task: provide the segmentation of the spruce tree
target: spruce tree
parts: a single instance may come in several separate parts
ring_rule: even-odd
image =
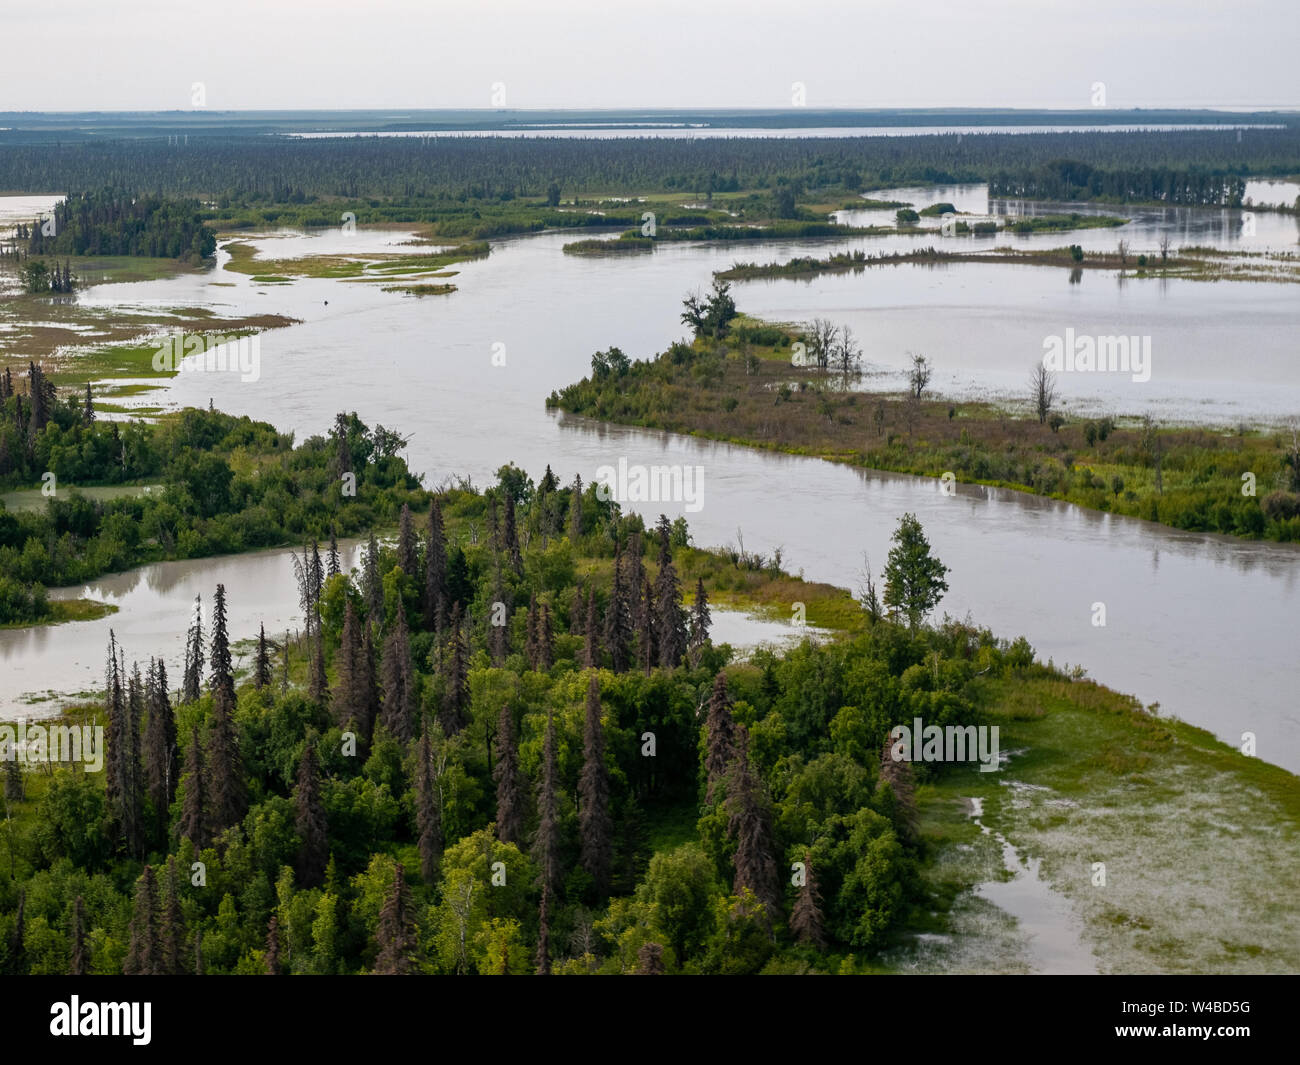
[[[655,585],[656,609],[655,628],[658,645],[660,664],[666,668],[673,668],[680,663],[687,649],[687,630],[685,614],[681,605],[680,584],[672,562],[670,538],[670,528],[666,516],[661,516],[658,528],[660,546],[657,575]]]
[[[584,533],[583,522],[582,499],[583,488],[581,476],[577,475],[571,490],[570,505],[570,540],[576,546]]]
[[[127,686],[125,744],[123,752],[124,764],[121,769],[122,789],[122,824],[128,850],[137,857],[144,853],[145,843],[144,797],[145,785],[142,755],[142,746],[145,705],[144,687],[137,664],[133,664],[131,676]]]
[[[148,720],[145,737],[146,780],[148,795],[154,811],[155,844],[165,846],[170,807],[175,798],[179,763],[176,722],[168,696],[165,663],[160,659],[151,659],[146,689],[146,699],[148,706]]]
[[[432,747],[428,729],[424,729],[417,748],[416,795],[416,824],[421,867],[421,877],[426,885],[432,886],[436,881],[443,848],[439,791],[434,769]]]
[[[192,703],[200,697],[203,660],[201,605],[201,597],[196,595],[194,613],[187,635],[181,700],[185,703]]]
[[[340,728],[357,727],[364,723],[368,714],[369,693],[364,686],[366,667],[362,659],[363,652],[361,630],[362,625],[350,597],[346,602],[339,648],[335,656],[336,682],[331,695],[332,716]]]
[[[706,718],[706,749],[704,763],[706,782],[706,802],[712,802],[718,784],[723,781],[735,756],[735,725],[732,715],[725,673],[720,671],[715,678]]]
[[[535,958],[536,968],[536,975],[550,975],[551,971],[550,946],[550,905],[551,891],[548,883],[544,882],[542,888],[539,909],[539,927],[538,940]]]
[[[727,790],[728,836],[735,842],[733,894],[739,895],[747,888],[765,905],[768,921],[773,920],[778,912],[780,899],[778,874],[775,861],[769,813],[761,782],[749,762],[747,736],[744,726],[736,725],[736,754],[728,779]]]
[[[181,838],[188,838],[196,849],[201,849],[208,844],[209,820],[207,813],[207,785],[204,767],[204,754],[198,726],[192,727],[191,740],[186,747],[183,780],[185,789],[178,832]]]
[[[451,632],[449,652],[445,657],[444,690],[442,710],[440,720],[444,733],[449,737],[457,735],[468,723],[468,713],[470,698],[468,679],[469,653],[466,635],[462,626],[460,605],[458,601],[453,607],[450,624]]]
[[[541,772],[538,785],[538,803],[539,823],[533,840],[533,855],[539,867],[539,881],[545,891],[557,891],[560,885],[561,870],[559,861],[560,841],[557,753],[553,713],[549,711],[544,739]]]
[[[889,787],[893,797],[893,821],[900,840],[906,844],[914,844],[918,838],[918,818],[913,771],[909,761],[893,759],[891,740],[886,739],[880,757],[880,772],[877,784],[877,792]]]
[[[268,932],[264,957],[264,966],[267,975],[281,975],[282,967],[280,957],[280,939],[278,915],[273,911],[268,926]]]
[[[214,600],[210,661],[212,671],[209,684],[213,695],[213,704],[207,761],[207,778],[210,790],[208,812],[214,834],[240,822],[246,809],[246,785],[237,727],[234,718],[236,699],[232,663],[227,626],[227,615],[224,585],[218,584]]]
[[[617,673],[625,672],[629,664],[632,629],[629,596],[624,577],[620,546],[616,539],[613,572],[613,582],[604,620],[604,636],[605,646],[610,656],[612,669]]]
[[[663,962],[663,945],[653,942],[647,942],[642,945],[638,952],[638,964],[634,974],[641,975],[665,975],[665,968]]]
[[[132,915],[129,927],[129,947],[123,970],[125,975],[143,975],[150,976],[163,974],[161,952],[158,934],[157,909],[157,890],[155,874],[151,865],[145,865],[143,874],[136,883]]]
[[[496,739],[497,747],[497,762],[493,769],[497,795],[496,817],[497,835],[500,842],[518,844],[522,842],[524,810],[524,795],[518,760],[518,752],[514,729],[513,715],[508,705],[503,704],[500,714]]]
[[[256,689],[260,691],[268,687],[271,682],[271,668],[269,648],[263,623],[259,629],[259,636],[254,671],[253,682]]]
[[[378,950],[373,973],[384,975],[413,975],[417,970],[415,959],[416,940],[409,888],[406,884],[403,867],[397,863],[393,885],[380,912],[376,935]]]
[[[119,826],[123,823],[124,780],[128,726],[126,705],[118,659],[118,650],[114,631],[110,629],[110,638],[105,677],[105,708],[106,724],[105,729],[106,769],[105,792],[110,812]]]
[[[68,976],[86,976],[88,971],[88,957],[86,941],[86,921],[83,895],[78,894],[74,902],[71,920],[70,942],[71,948]]]
[[[708,641],[711,622],[711,613],[702,577],[697,579],[695,599],[691,612],[689,644],[689,648],[692,666],[698,666],[701,651]]]
[[[504,544],[512,569],[517,577],[523,577],[523,564],[516,524],[516,511],[514,498],[510,491],[505,491]]]
[[[160,955],[163,972],[168,975],[183,975],[185,970],[184,949],[186,934],[186,921],[179,902],[179,873],[175,855],[168,855],[162,890],[159,918]]]
[[[4,797],[6,802],[22,802],[25,797],[25,790],[23,772],[18,762],[16,753],[11,746],[3,757],[5,782],[4,787]]]
[[[656,659],[654,597],[648,578],[644,583],[643,593],[638,602],[637,615],[637,646],[639,663],[645,674],[649,676]]]
[[[440,634],[446,622],[448,609],[447,598],[447,546],[440,505],[437,498],[430,500],[428,540],[425,553],[426,557],[425,587],[423,605],[425,629]]]
[[[417,541],[409,504],[403,503],[399,516],[399,530],[397,550],[398,565],[406,576],[418,587],[420,582]]]
[[[804,878],[791,913],[789,925],[792,934],[798,943],[822,949],[826,943],[820,897],[810,854],[805,851],[804,858]]]
[[[329,857],[329,846],[326,815],[321,792],[320,769],[314,742],[308,741],[300,760],[294,793],[295,825],[300,841],[296,864],[299,884],[306,888],[319,887],[323,881]]]
[[[232,661],[227,628],[227,613],[224,584],[218,584],[215,593],[213,612],[213,630],[211,642],[210,663],[212,672],[209,683],[211,690],[215,696],[219,689],[224,689],[233,705],[235,693]]]
[[[371,625],[362,623],[362,650],[358,665],[361,673],[360,690],[366,701],[365,718],[363,722],[359,722],[365,742],[369,743],[373,735],[374,724],[378,718],[380,705],[379,687],[377,682],[376,655],[373,639],[373,630]]]
[[[363,569],[362,590],[366,602],[369,620],[372,625],[377,626],[382,625],[384,614],[384,595],[380,570],[378,542],[372,529],[370,533]]]
[[[395,621],[385,641],[382,666],[383,686],[382,721],[389,734],[403,744],[408,743],[413,736],[416,695],[414,688],[415,678],[412,670],[408,631],[404,611],[399,605]]]
[[[314,626],[308,625],[307,638],[310,642],[312,656],[309,668],[309,697],[317,706],[326,707],[330,699],[324,651],[324,643],[318,619]]]
[[[335,530],[331,526],[331,534],[327,557],[327,578],[331,578],[341,573],[340,557]]]
[[[610,786],[608,768],[605,761],[605,741],[597,676],[592,674],[589,680],[585,717],[583,763],[579,781],[580,807],[581,860],[583,867],[593,878],[597,896],[607,896],[611,868],[613,827],[610,812]]]

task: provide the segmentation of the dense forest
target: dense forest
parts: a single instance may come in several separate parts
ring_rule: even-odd
[[[99,255],[186,258],[196,263],[215,254],[215,235],[200,221],[198,203],[170,201],[157,196],[134,195],[111,189],[77,192],[56,204],[49,218],[30,225],[20,224],[15,233],[14,250],[29,257],[48,255]]]
[[[885,597],[909,623],[890,621],[873,592],[854,637],[736,660],[710,640],[709,593],[753,579],[753,561],[694,550],[683,522],[648,528],[578,479],[566,487],[548,470],[537,484],[509,465],[491,489],[428,492],[402,510],[395,542],[370,546],[352,574],[313,542],[294,561],[307,628],[296,640],[259,637],[244,656],[231,646],[224,589],[217,586],[207,627],[196,610],[181,676],[172,682],[158,658],[133,663],[110,641],[103,707],[90,715],[106,727],[105,773],[4,763],[9,877],[0,882],[0,971],[11,973],[849,973],[861,970],[928,901],[920,888],[914,788],[933,768],[887,757],[889,728],[916,715],[941,725],[979,722],[979,677],[1035,668],[1031,649],[954,623],[935,630],[918,623],[946,585],[918,524],[905,517],[885,571]]]
[[[113,187],[154,190],[158,195],[216,201],[218,205],[301,204],[323,199],[369,200],[376,211],[386,202],[431,209],[440,204],[545,196],[554,182],[563,196],[634,189],[698,194],[774,187],[783,181],[808,189],[835,187],[852,190],[916,182],[980,181],[1002,174],[1002,180],[1025,182],[1042,167],[1061,159],[1104,171],[1198,171],[1210,175],[1290,175],[1300,170],[1300,125],[1272,129],[1208,130],[1026,134],[981,133],[866,138],[600,139],[538,138],[301,138],[236,136],[193,138],[181,148],[167,138],[106,140],[87,143],[13,144],[0,153],[0,188],[38,192],[67,188],[76,191]],[[332,212],[322,222],[338,224]]]
[[[1196,168],[1149,167],[1138,169],[1097,167],[1071,160],[1058,160],[1046,165],[1017,173],[997,172],[989,177],[989,195],[1006,198],[1026,198],[1050,200],[1076,200],[1103,199],[1114,202],[1154,201],[1187,206],[1242,206],[1245,194],[1245,182],[1242,177],[1208,169]]]
[[[382,425],[370,430],[351,414],[334,430],[346,434],[345,450],[318,435],[298,444],[266,423],[191,407],[156,424],[96,420],[89,388],[84,397],[72,392],[60,400],[38,365],[28,366],[26,395],[15,383],[12,368],[0,373],[0,486],[49,485],[54,491],[43,508],[8,512],[0,502],[0,624],[40,618],[44,600],[39,588],[78,582],[152,561],[208,556],[356,532],[377,524],[391,524],[416,484],[397,455],[403,440]],[[91,500],[71,485],[148,483],[162,482],[158,491],[108,500]],[[341,475],[354,473],[356,496],[343,496]]]

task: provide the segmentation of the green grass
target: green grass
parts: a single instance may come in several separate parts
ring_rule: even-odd
[[[962,767],[918,789],[922,832],[932,858],[923,871],[936,908],[957,938],[988,936],[991,942],[1014,933],[972,923],[967,891],[980,881],[1005,877],[1000,856],[967,815],[966,800],[984,799],[984,824],[1003,834],[1022,854],[1041,858],[1040,875],[1069,901],[1102,972],[1294,971],[1300,964],[1300,928],[1295,923],[1289,888],[1300,865],[1300,779],[1283,769],[1239,752],[1201,729],[1150,713],[1134,700],[1085,680],[1073,681],[1038,670],[1020,676],[980,681],[981,701],[989,723],[999,726],[1001,750],[1015,752],[1000,773],[984,774]],[[964,943],[950,957],[939,956],[939,966],[981,969],[979,944]],[[1106,863],[1107,885],[1094,886],[1092,864]],[[1010,789],[1009,779],[1032,788]]]
[[[58,493],[66,495],[75,490],[87,498],[98,501],[140,496],[152,492],[161,492],[163,485],[97,485],[79,486],[64,483],[56,486]],[[49,500],[41,488],[15,490],[0,494],[0,502],[9,511],[35,511],[44,509]]]
[[[62,624],[72,622],[96,620],[118,612],[118,606],[86,598],[72,600],[49,600],[50,614],[34,622],[15,622],[0,624],[0,629],[19,629]]]

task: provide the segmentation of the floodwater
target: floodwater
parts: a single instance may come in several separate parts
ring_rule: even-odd
[[[1040,858],[1025,857],[999,833],[993,831],[983,823],[983,799],[972,797],[970,815],[984,835],[992,835],[1001,848],[1004,868],[1010,875],[1010,879],[986,881],[976,887],[974,894],[989,901],[1017,919],[1020,933],[1025,937],[1028,964],[1032,972],[1044,974],[1093,974],[1097,972],[1096,960],[1080,937],[1081,924],[1074,916],[1066,899],[1054,891],[1040,876]]]
[[[407,458],[430,486],[458,474],[485,485],[500,465],[513,460],[537,478],[548,464],[566,481],[618,462],[699,466],[703,473],[701,506],[686,514],[698,545],[735,542],[766,554],[782,546],[787,567],[810,578],[856,588],[866,555],[878,575],[900,514],[913,511],[951,573],[942,611],[971,618],[1008,638],[1024,633],[1043,658],[1084,667],[1097,679],[1239,744],[1244,731],[1256,733],[1259,757],[1300,771],[1293,622],[1300,607],[1300,548],[1179,532],[1021,494],[967,485],[945,497],[934,480],[877,473],[662,433],[606,426],[544,410],[545,395],[588,373],[591,353],[617,344],[631,357],[647,357],[683,335],[679,300],[737,258],[765,261],[859,246],[876,252],[886,241],[792,241],[735,247],[663,246],[650,255],[607,260],[563,255],[561,247],[576,235],[549,233],[494,242],[490,258],[460,265],[451,296],[416,300],[363,285],[317,278],[270,286],[226,271],[88,289],[78,299],[108,307],[208,306],[225,315],[278,312],[302,319],[301,325],[262,334],[257,377],[187,371],[141,402],[215,406],[261,418],[303,437],[327,430],[336,411],[349,410],[410,435]],[[792,320],[821,315],[854,325],[880,386],[898,388],[908,349],[933,358],[940,392],[981,395],[1022,387],[1047,335],[1067,328],[1153,337],[1151,381],[1063,381],[1069,405],[1221,422],[1300,413],[1300,360],[1294,359],[1300,292],[1295,285],[1117,279],[1098,270],[1071,284],[1068,270],[976,264],[942,268],[888,267],[807,283],[765,282],[736,285],[737,303],[746,312]],[[251,557],[183,563],[185,580],[153,569],[107,581],[134,581],[148,596],[120,598],[121,613],[97,623],[0,634],[0,713],[14,714],[25,692],[92,686],[101,671],[106,628],[115,627],[132,657],[178,653],[194,594],[227,583],[236,637],[292,624],[296,598],[288,570],[274,580]],[[1215,233],[1217,210],[1142,222],[1150,241],[1162,225],[1205,228],[1197,243],[1235,240]],[[651,517],[684,513],[683,502],[628,504]],[[293,239],[334,251],[340,230]],[[1031,238],[1051,247],[1113,230]],[[387,231],[381,249],[391,251],[411,236]],[[1106,606],[1106,625],[1093,625],[1098,602]]]

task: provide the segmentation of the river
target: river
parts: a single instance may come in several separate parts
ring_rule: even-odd
[[[678,319],[681,296],[736,259],[776,260],[857,245],[874,252],[901,238],[836,242],[795,241],[746,246],[663,245],[650,255],[595,260],[561,254],[572,233],[495,240],[490,258],[461,265],[450,296],[419,299],[325,278],[271,286],[226,271],[89,289],[80,298],[110,306],[208,305],[224,314],[279,312],[303,319],[302,325],[263,334],[258,378],[183,372],[168,386],[165,401],[247,413],[303,436],[326,431],[336,410],[347,409],[411,435],[407,458],[432,486],[453,474],[484,484],[508,460],[539,476],[548,462],[564,481],[616,462],[698,465],[704,470],[703,508],[688,515],[697,544],[730,543],[742,528],[746,547],[765,552],[782,545],[786,565],[808,577],[855,588],[866,555],[878,573],[900,514],[914,511],[951,573],[942,611],[972,619],[1007,637],[1025,634],[1043,658],[1084,667],[1095,678],[1235,743],[1253,731],[1260,757],[1300,772],[1300,738],[1293,628],[1300,602],[1300,548],[1175,531],[1018,493],[968,486],[946,497],[933,480],[870,472],[661,433],[598,425],[544,410],[544,396],[588,372],[591,352],[617,344],[632,357],[647,357],[686,332]],[[1300,306],[1295,285],[1117,279],[1098,270],[1071,284],[1067,269],[977,264],[931,269],[905,265],[803,283],[746,283],[735,288],[741,310],[791,320],[819,314],[854,324],[872,367],[894,388],[909,349],[925,351],[937,364],[940,391],[981,396],[1021,388],[1046,334],[1065,328],[1152,335],[1154,371],[1150,382],[1070,381],[1070,404],[1222,422],[1286,417],[1300,411],[1300,362],[1294,358]],[[132,656],[177,652],[196,591],[208,598],[219,579],[231,589],[233,633],[252,637],[260,619],[274,632],[293,620],[295,595],[286,579],[262,577],[279,555],[201,561],[107,579],[148,586],[147,598],[122,597],[120,614],[92,625],[114,628]],[[21,713],[27,693],[92,688],[102,672],[103,641],[81,640],[65,627],[0,633],[0,714]],[[1134,252],[1153,246],[1162,227],[1207,229],[1195,242],[1238,246],[1240,228],[1183,208],[1134,226]],[[287,240],[335,251],[350,238],[339,231],[265,241],[266,254],[281,254]],[[1117,230],[1021,237],[1032,247],[1095,239],[1112,248]],[[1295,218],[1260,214],[1268,223],[1266,241],[1294,246]],[[367,235],[366,250],[398,250],[410,234]],[[649,515],[682,513],[681,503],[641,507]],[[1093,625],[1097,602],[1106,604],[1106,626]]]

